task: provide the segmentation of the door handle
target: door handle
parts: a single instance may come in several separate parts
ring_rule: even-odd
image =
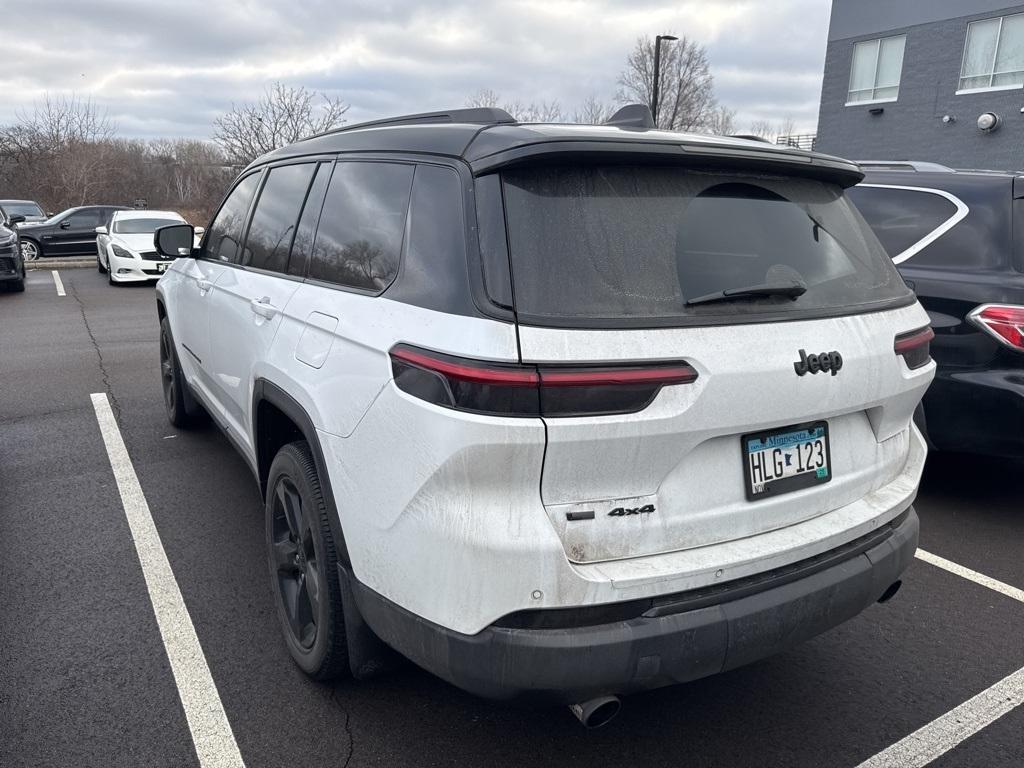
[[[267,319],[271,319],[278,313],[278,309],[271,304],[269,296],[260,298],[253,298],[250,302],[250,307],[255,314]]]
[[[212,282],[208,280],[204,279],[197,279],[197,285],[201,295],[205,295],[212,287]]]

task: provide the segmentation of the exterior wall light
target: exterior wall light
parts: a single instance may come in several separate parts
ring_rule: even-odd
[[[977,120],[977,127],[984,132],[990,132],[994,131],[999,127],[1001,120],[997,114],[992,112],[985,112],[980,115]]]

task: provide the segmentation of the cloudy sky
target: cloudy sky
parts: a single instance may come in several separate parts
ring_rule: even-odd
[[[121,135],[143,137],[210,136],[214,117],[236,103],[256,98],[270,81],[278,80],[323,91],[350,103],[349,121],[463,105],[468,95],[488,87],[511,101],[556,100],[568,111],[590,94],[613,101],[624,60],[639,34],[672,33],[694,37],[707,46],[719,100],[737,111],[737,128],[746,129],[752,120],[793,118],[799,132],[815,128],[830,4],[829,0],[507,0],[429,0],[76,0],[35,0],[23,6],[40,35],[6,35],[4,63],[0,67],[0,124],[10,122],[46,93],[84,95],[109,110]]]

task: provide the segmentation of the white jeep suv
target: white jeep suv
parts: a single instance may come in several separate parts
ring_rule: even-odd
[[[268,561],[285,639],[296,662],[314,678],[371,674],[393,649],[448,681],[482,696],[585,703],[577,712],[593,726],[617,710],[615,695],[699,678],[758,659],[830,628],[894,593],[916,547],[919,521],[912,507],[927,449],[911,418],[934,373],[927,316],[843,191],[863,178],[856,164],[754,141],[654,131],[646,108],[628,107],[605,126],[528,125],[492,108],[419,115],[340,129],[287,146],[255,161],[237,180],[195,251],[188,225],[160,229],[155,238],[159,251],[179,257],[157,285],[163,386],[169,419],[178,427],[209,413],[248,462],[264,494]]]

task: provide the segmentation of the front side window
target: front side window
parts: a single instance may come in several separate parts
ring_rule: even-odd
[[[210,227],[204,246],[203,256],[215,260],[238,263],[241,256],[241,242],[246,217],[260,178],[260,173],[254,173],[239,182],[225,201]]]
[[[256,204],[246,241],[243,264],[261,269],[284,273],[287,268],[289,255],[299,215],[316,165],[311,163],[276,167],[271,169]]]
[[[668,166],[553,166],[505,171],[502,176],[516,311],[536,324],[601,321],[601,328],[620,320],[688,325],[718,318],[717,322],[827,314],[907,300],[910,294],[873,233],[838,186],[802,178],[703,172]],[[709,295],[759,286],[795,284],[807,288],[799,297],[749,295],[736,300],[706,301]]]
[[[1006,87],[1019,87],[1024,85],[1024,13],[1010,16],[973,22],[968,25],[959,89],[959,91]]]
[[[66,220],[72,229],[89,228],[94,228],[100,224],[100,212],[94,209],[89,210],[79,211],[69,216]]]
[[[906,37],[905,35],[855,43],[854,49],[847,103],[896,100],[898,96]]]
[[[378,162],[341,162],[336,165],[330,181],[321,213],[309,269],[309,277],[376,293],[385,289],[394,279],[397,273],[408,211],[413,173],[413,165]]]

